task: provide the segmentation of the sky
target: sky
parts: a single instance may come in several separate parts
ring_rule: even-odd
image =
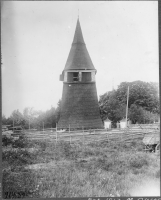
[[[7,118],[11,114],[13,110],[18,109],[21,113],[25,107],[32,107],[36,110],[40,110],[44,111],[56,106],[62,95],[63,82],[59,81],[59,76],[64,69],[74,36],[78,14],[83,35],[90,56],[94,65],[97,70],[96,79],[96,84],[98,97],[106,92],[116,89],[119,84],[125,81],[130,82],[138,80],[149,82],[159,82],[158,23],[158,1],[76,1],[5,1],[2,6],[1,17],[1,39],[2,65],[2,112]]]

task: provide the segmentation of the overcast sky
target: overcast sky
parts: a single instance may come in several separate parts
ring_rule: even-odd
[[[72,43],[79,11],[79,17],[84,39],[91,58],[94,65],[97,70],[96,79],[96,83],[98,96],[117,87],[122,81],[134,81],[139,80],[149,82],[159,82],[158,35],[158,1],[108,1],[104,2],[98,1],[83,2],[75,1],[7,1],[3,3],[1,15],[1,28],[2,40],[1,44],[2,50],[2,113],[8,117],[14,109],[18,109],[22,112],[25,107],[32,107],[37,110],[46,110],[56,106],[59,99],[61,99],[63,83],[59,81],[59,76],[64,68],[70,49]]]

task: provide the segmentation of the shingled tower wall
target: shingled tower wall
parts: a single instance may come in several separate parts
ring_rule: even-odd
[[[86,47],[83,37],[80,25],[79,18],[77,22],[74,38],[67,61],[64,70],[60,76],[60,80],[63,81],[63,89],[61,107],[61,112],[60,117],[57,128],[70,128],[78,129],[87,128],[85,129],[94,128],[103,128],[103,124],[100,117],[98,102],[96,86],[95,79],[96,70],[93,64]]]

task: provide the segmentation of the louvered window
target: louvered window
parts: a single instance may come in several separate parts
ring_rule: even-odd
[[[82,81],[85,82],[90,82],[91,80],[91,72],[83,72],[82,75]]]
[[[73,72],[73,81],[79,81],[79,72]]]

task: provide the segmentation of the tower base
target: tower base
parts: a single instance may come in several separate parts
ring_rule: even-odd
[[[60,129],[66,129],[70,127],[70,129],[103,129],[103,123],[100,117],[96,87],[96,86],[95,82],[92,82],[88,83],[64,83],[63,86],[63,92],[61,104],[61,112],[60,117],[57,128]]]

